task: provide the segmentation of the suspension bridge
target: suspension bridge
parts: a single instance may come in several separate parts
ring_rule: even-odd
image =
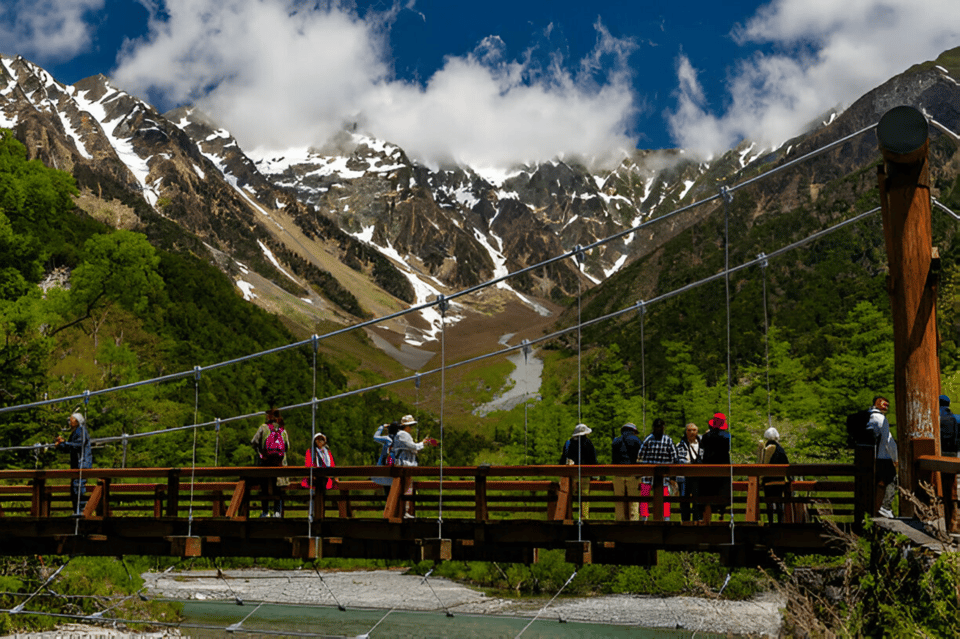
[[[295,348],[313,348],[315,389],[319,341],[433,307],[440,311],[440,368],[283,408],[311,408],[313,433],[317,432],[317,410],[323,403],[436,374],[440,380],[440,453],[437,467],[240,468],[199,466],[196,461],[197,433],[253,418],[263,413],[220,418],[173,429],[92,439],[97,443],[121,443],[190,429],[194,435],[193,464],[185,468],[99,468],[76,470],[0,470],[0,553],[11,555],[43,554],[212,556],[335,557],[533,562],[543,549],[563,549],[571,563],[652,564],[661,549],[720,553],[728,565],[754,565],[768,561],[771,551],[825,554],[836,550],[824,526],[855,532],[876,509],[876,485],[872,450],[858,450],[853,464],[449,467],[443,461],[443,401],[446,370],[482,359],[501,356],[628,313],[643,312],[647,307],[715,280],[726,279],[729,327],[729,277],[738,270],[759,265],[881,211],[885,218],[897,214],[895,200],[735,267],[726,262],[722,272],[650,299],[556,332],[465,361],[448,363],[445,354],[445,317],[452,300],[564,259],[580,259],[593,248],[656,224],[684,211],[718,200],[727,207],[734,192],[876,129],[883,148],[883,120],[833,143],[659,218],[522,270],[400,312],[249,356],[130,384],[0,409],[0,414],[77,401],[145,386],[192,378],[198,388],[202,373]],[[898,412],[902,450],[901,471],[911,489],[924,479],[936,488],[949,529],[958,531],[956,481],[960,460],[941,456],[930,412],[936,410],[935,399],[919,409],[904,399],[933,398],[939,393],[939,367],[935,381],[916,373],[915,348],[897,346]],[[644,498],[653,511],[648,521],[619,521],[614,514],[633,498],[615,495],[609,477],[647,475],[659,486],[664,478],[678,475],[731,484],[730,498],[655,496]],[[295,475],[296,479],[265,498],[283,502],[282,518],[251,517],[262,482]],[[676,507],[686,504],[705,510],[703,523],[664,518],[664,501]],[[760,493],[764,477],[809,477],[789,482],[791,489],[772,501]],[[70,481],[89,481],[83,511],[70,506]],[[338,479],[335,488],[310,490],[300,484],[321,485],[327,476]],[[903,177],[895,169],[889,178],[881,176],[881,191]],[[39,451],[53,444],[8,447],[8,451]],[[928,270],[933,258],[929,241],[920,247]],[[712,521],[711,510],[728,510],[726,520]],[[370,480],[379,477],[391,478],[387,491]],[[934,199],[932,204],[960,221],[960,217]],[[920,284],[921,296],[930,288],[925,270]],[[777,521],[766,515],[771,509],[784,513]],[[589,490],[575,490],[589,478]],[[923,333],[906,330],[907,340]],[[903,156],[887,160],[897,167]]]

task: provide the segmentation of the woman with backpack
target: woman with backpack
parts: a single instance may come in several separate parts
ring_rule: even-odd
[[[279,410],[271,407],[266,413],[266,423],[260,426],[251,441],[255,454],[255,465],[259,467],[270,467],[287,466],[287,452],[289,448],[289,439],[284,427],[284,422]],[[276,488],[285,486],[289,483],[289,479],[285,477],[279,477],[274,480],[270,478],[265,478],[260,481],[261,493],[263,498],[261,518],[270,517],[271,513],[268,509],[269,497],[274,497],[272,515],[277,518],[282,517],[282,500],[276,498],[278,492]]]

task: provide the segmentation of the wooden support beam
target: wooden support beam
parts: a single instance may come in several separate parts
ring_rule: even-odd
[[[439,538],[417,539],[417,544],[420,550],[420,561],[447,561],[452,559],[452,540]]]
[[[170,551],[172,556],[183,557],[198,557],[202,556],[202,538],[194,536],[169,536],[164,539],[170,543]]]
[[[247,484],[246,480],[239,480],[236,484],[231,500],[231,502],[226,513],[226,517],[236,520],[241,520],[246,519],[246,507],[248,503],[247,490]]]
[[[913,107],[898,106],[885,113],[878,124],[877,133],[884,162],[877,170],[885,240],[889,266],[887,285],[894,327],[894,379],[900,486],[921,498],[914,464],[916,456],[914,443],[918,440],[932,440],[939,455],[938,396],[940,392],[940,370],[937,349],[936,320],[936,277],[930,277],[940,261],[934,259],[932,240],[930,184],[928,161],[928,124],[923,114]],[[913,516],[913,505],[901,499],[900,515]]]

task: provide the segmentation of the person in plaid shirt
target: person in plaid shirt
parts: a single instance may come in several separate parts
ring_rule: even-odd
[[[663,419],[658,418],[653,421],[652,433],[645,438],[641,445],[639,453],[639,464],[676,464],[680,463],[674,443],[671,438],[664,433],[665,423]],[[652,477],[642,477],[641,482],[641,497],[649,497],[652,493]],[[641,520],[646,521],[649,515],[649,503],[641,500],[640,507]],[[664,520],[670,520],[670,502],[664,502]],[[669,489],[666,476],[663,483],[664,497],[669,496]]]

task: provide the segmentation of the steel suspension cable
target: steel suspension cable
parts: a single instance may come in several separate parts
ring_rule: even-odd
[[[653,224],[659,224],[680,214],[713,201],[722,196],[716,194],[694,202],[632,227],[600,239],[585,247],[580,247],[510,273],[500,276],[449,295],[448,300],[469,295],[482,289],[561,261],[590,249],[598,247],[638,232]],[[876,122],[842,138],[733,186],[727,190],[731,193],[828,151],[876,127]],[[412,306],[394,313],[355,324],[325,334],[319,339],[327,339],[355,330],[368,327],[423,310],[435,305],[437,300]],[[299,347],[312,341],[305,340],[202,367],[204,371],[228,366]],[[149,384],[155,384],[187,378],[193,371],[185,371],[168,375],[91,392],[86,391],[92,395],[104,394],[130,389]],[[74,395],[14,406],[0,407],[0,414],[80,399],[83,395]]]

